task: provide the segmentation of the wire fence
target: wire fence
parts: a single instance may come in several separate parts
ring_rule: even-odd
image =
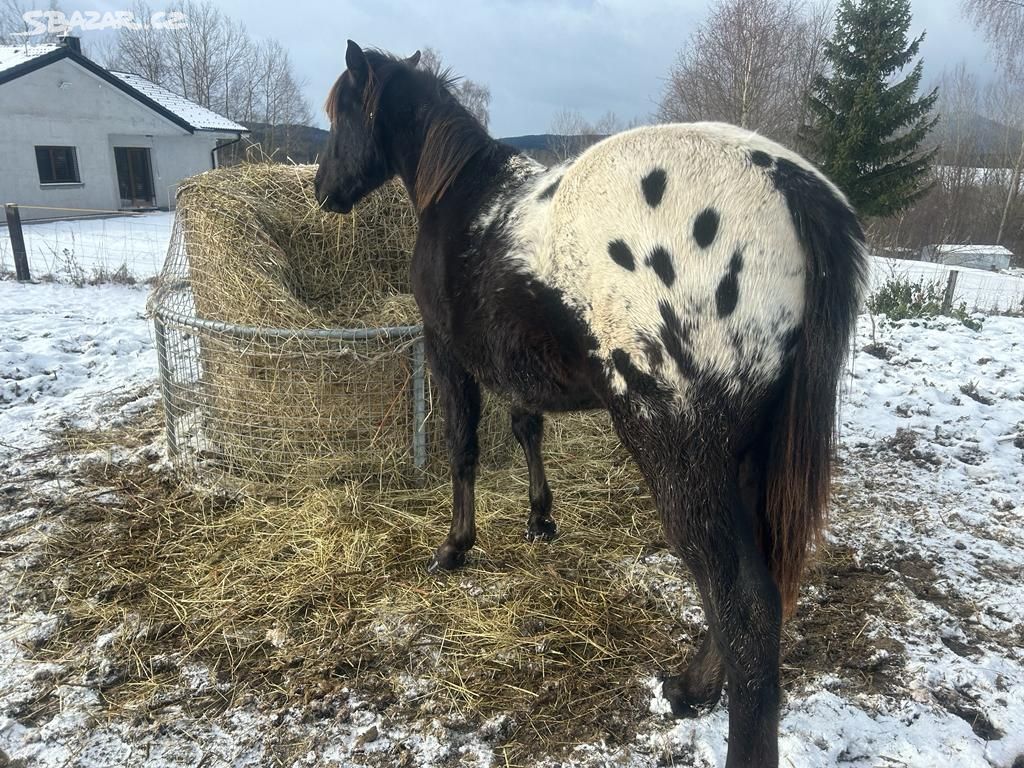
[[[969,268],[956,265],[879,257],[871,259],[870,292],[874,293],[889,280],[895,277],[937,285],[941,288],[946,286],[951,272],[957,271],[956,289],[953,298],[954,305],[965,304],[968,311],[990,313],[1024,313],[1024,275]]]
[[[254,485],[279,489],[370,477],[395,480],[416,480],[437,455],[421,330],[419,325],[356,329],[293,329],[246,326],[207,320],[188,310],[188,287],[163,294],[153,312],[162,394],[165,411],[169,454],[181,473],[211,484]]]
[[[418,308],[411,294],[410,264],[417,222],[404,188],[394,183],[379,190],[345,217],[322,211],[312,195],[313,166],[248,166],[203,174],[181,187],[170,249],[149,305],[154,318],[169,449],[178,471],[207,485],[254,488],[261,493],[358,480],[389,484],[421,479],[424,473],[447,465],[431,380],[427,370]],[[507,405],[487,399],[480,434],[484,460],[501,463],[519,451],[510,428]]]
[[[168,250],[174,216],[173,212],[127,213],[107,210],[19,205],[21,228],[29,270],[33,279],[63,282],[79,285],[110,282],[135,283],[153,280],[159,273]],[[0,275],[14,273],[16,269],[14,247],[9,227],[0,222]]]

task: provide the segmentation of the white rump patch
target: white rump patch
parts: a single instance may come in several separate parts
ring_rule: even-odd
[[[806,260],[784,198],[774,187],[770,169],[753,164],[750,152],[758,150],[818,172],[797,155],[760,136],[716,123],[647,126],[620,134],[594,145],[570,164],[543,171],[530,161],[515,158],[512,169],[525,181],[516,184],[515,201],[502,200],[483,215],[477,225],[486,226],[502,215],[515,242],[510,257],[524,273],[559,290],[590,328],[614,390],[624,395],[628,385],[611,360],[614,352],[622,350],[638,372],[650,375],[677,394],[680,407],[685,407],[694,370],[718,377],[726,387],[738,392],[745,384],[773,382],[781,373],[787,340],[803,316]],[[555,195],[541,199],[541,193],[560,177]]]

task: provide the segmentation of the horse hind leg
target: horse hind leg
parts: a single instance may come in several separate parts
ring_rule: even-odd
[[[775,768],[778,764],[778,727],[781,692],[779,682],[779,646],[782,612],[780,595],[757,540],[756,511],[748,507],[740,459],[731,452],[727,434],[697,434],[669,417],[653,429],[650,420],[643,424],[618,417],[615,426],[646,475],[661,516],[667,539],[692,570],[701,594],[709,630],[704,644],[684,674],[666,679],[662,689],[676,713],[695,714],[718,697],[719,660],[729,689],[729,747],[726,768]],[[712,414],[701,420],[705,431],[718,420]]]
[[[686,491],[688,499],[668,498],[665,513],[676,518],[684,535],[675,542],[699,584],[712,639],[724,663],[729,692],[729,748],[726,767],[759,766],[774,768],[778,765],[778,728],[781,693],[779,678],[779,648],[782,614],[781,598],[756,539],[756,527],[741,500],[742,495],[737,464],[720,457],[693,465],[703,469],[703,480]],[[726,472],[715,472],[716,465]]]
[[[670,704],[674,715],[681,718],[697,717],[714,708],[719,701],[726,675],[724,661],[714,639],[714,633],[710,627],[705,631],[700,647],[682,674],[663,678],[663,694]],[[754,513],[754,520],[764,520],[765,489],[763,473],[764,467],[763,445],[755,445],[739,466],[739,484],[740,500],[747,512]],[[761,544],[761,550],[765,551],[766,544]],[[765,532],[759,532],[759,540]]]
[[[542,454],[542,443],[544,423],[542,414],[515,408],[511,411],[511,424],[513,432],[524,452],[529,476],[529,491],[530,513],[527,524],[526,537],[529,541],[549,541],[554,538],[557,532],[557,526],[551,515],[551,510],[553,498],[546,477]]]

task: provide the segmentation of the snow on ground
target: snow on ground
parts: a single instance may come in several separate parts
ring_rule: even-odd
[[[133,397],[140,391],[153,392],[156,378],[156,363],[150,327],[145,318],[146,289],[111,284],[87,289],[61,284],[22,285],[12,281],[0,281],[0,467],[5,456],[41,447],[47,440],[47,434],[69,418],[84,426],[98,425],[96,405]]]
[[[34,223],[22,223],[30,270],[34,279],[51,278],[61,282],[81,284],[108,278],[123,267],[135,280],[144,281],[156,276],[166,256],[173,222],[173,212],[154,212],[145,214]],[[0,225],[0,274],[14,272],[13,253],[7,228]]]
[[[843,669],[817,670],[788,689],[781,727],[782,766],[939,766],[1012,768],[1024,760],[1024,366],[1024,318],[991,316],[977,332],[945,318],[894,323],[862,316],[843,410],[842,464],[829,540],[852,554],[853,571],[879,580],[858,633],[879,646],[863,675],[879,674],[886,683],[879,692],[867,692]],[[393,746],[403,744],[412,766],[504,766],[501,754],[492,748],[500,721],[472,733],[434,722],[399,722],[352,695],[345,704],[349,717],[309,722],[300,711],[269,713],[249,702],[207,719],[181,713],[153,722],[124,722],[104,715],[99,689],[85,682],[57,684],[55,711],[25,716],[25,705],[55,674],[55,668],[32,659],[32,647],[53,632],[58,617],[13,595],[20,572],[31,564],[51,522],[39,510],[60,508],[59,465],[55,477],[34,482],[31,507],[0,501],[0,594],[10,594],[0,613],[0,765],[47,766],[258,766],[272,764],[273,746],[286,742],[309,745],[305,756],[291,765],[387,765]],[[145,290],[122,286],[21,285],[0,281],[0,500],[32,466],[34,452],[47,443],[47,431],[69,423],[92,426],[116,423],[154,402],[156,368],[150,329],[144,317]],[[696,721],[672,721],[652,679],[650,712],[635,743],[613,748],[600,743],[580,745],[561,766],[716,766],[724,763],[727,714],[723,707]],[[984,273],[959,283],[969,306],[1014,299],[1022,281]],[[74,239],[81,263],[111,267],[120,258],[96,239]],[[182,677],[185,692],[215,689],[217,682],[198,666]],[[835,593],[811,584],[803,600],[843,602],[845,583]],[[154,447],[123,457],[126,461],[153,461]],[[151,243],[142,259],[159,257],[167,243]],[[129,219],[94,224],[100,229],[134,223]],[[875,284],[889,265],[878,260]],[[920,275],[935,265],[910,265]],[[40,520],[25,532],[24,520]]]

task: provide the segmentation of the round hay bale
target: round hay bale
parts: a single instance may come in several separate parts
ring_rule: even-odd
[[[300,329],[379,327],[383,318],[394,324],[418,323],[418,313],[412,300],[388,304],[394,297],[411,295],[409,270],[417,229],[416,215],[401,184],[393,182],[376,191],[347,216],[323,211],[316,203],[312,188],[317,166],[290,166],[275,164],[247,164],[197,175],[179,189],[177,206],[189,263],[189,271],[198,314],[238,325]],[[404,312],[379,314],[388,307],[400,306]]]
[[[409,476],[411,468],[439,470],[445,466],[437,409],[429,398],[417,409],[417,386],[430,397],[429,377],[415,378],[422,365],[422,341],[411,327],[421,323],[410,285],[410,262],[416,236],[416,217],[404,189],[397,182],[386,184],[346,216],[321,211],[312,194],[316,166],[248,164],[201,174],[185,182],[178,192],[176,228],[171,250],[154,299],[155,314],[164,327],[158,330],[165,404],[180,463],[246,481],[282,487],[370,477],[386,482]],[[485,459],[507,461],[515,452],[506,409],[488,401],[480,439]],[[418,421],[424,423],[420,455],[414,450]]]

